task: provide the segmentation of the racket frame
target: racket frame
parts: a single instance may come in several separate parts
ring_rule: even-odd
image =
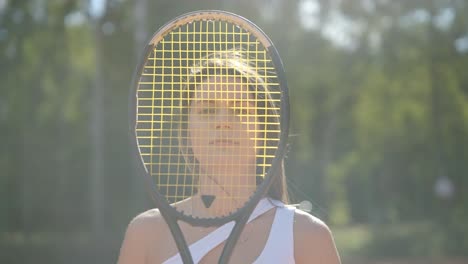
[[[192,257],[184,236],[177,221],[183,221],[193,226],[208,227],[219,226],[232,221],[236,222],[226,242],[218,263],[227,263],[231,255],[237,241],[251,214],[260,200],[264,197],[275,178],[279,175],[278,171],[286,150],[289,125],[289,93],[282,61],[277,50],[268,36],[257,26],[246,18],[230,12],[218,10],[201,10],[183,14],[171,20],[161,27],[151,38],[140,58],[134,73],[129,98],[129,127],[131,150],[139,171],[148,182],[150,195],[168,226],[179,251],[183,263],[189,264],[193,263]],[[156,184],[148,172],[140,151],[136,131],[137,120],[138,88],[141,75],[145,67],[148,56],[159,42],[172,30],[200,16],[209,16],[211,20],[219,20],[238,25],[253,35],[260,41],[270,57],[274,66],[281,91],[280,108],[280,136],[277,148],[269,170],[263,181],[244,206],[228,216],[220,218],[194,218],[177,211],[157,189],[152,186]]]

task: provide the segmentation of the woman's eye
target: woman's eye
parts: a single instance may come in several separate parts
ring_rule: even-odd
[[[236,108],[233,108],[233,111],[235,115],[243,115],[244,113],[243,109],[238,107],[234,107]]]
[[[211,108],[202,108],[199,113],[203,115],[211,115],[216,113],[216,109],[213,107],[214,108],[209,107]]]
[[[244,116],[249,115],[254,115],[255,113],[254,109],[249,107],[250,108],[235,108],[234,110],[236,115],[240,115]]]

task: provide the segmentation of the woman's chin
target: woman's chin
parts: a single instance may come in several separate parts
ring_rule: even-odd
[[[255,166],[255,159],[246,159],[246,157],[234,156],[229,156],[217,155],[219,156],[214,156],[208,160],[204,161],[203,164],[207,164],[204,166],[208,171],[213,170],[217,170],[217,171],[221,170],[232,171],[232,170],[237,171],[242,171],[249,170],[250,167]]]

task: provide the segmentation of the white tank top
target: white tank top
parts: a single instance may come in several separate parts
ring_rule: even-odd
[[[255,260],[255,264],[271,263],[290,264],[295,264],[294,255],[294,238],[293,234],[294,216],[294,208],[287,207],[283,205],[277,207],[274,220],[270,232],[268,239],[264,248],[259,257]]]
[[[273,221],[269,236],[264,248],[257,259],[252,264],[274,263],[289,264],[294,264],[294,238],[293,234],[294,216],[294,207],[285,206],[282,202],[265,198],[261,200],[249,219],[249,222],[261,215],[272,208],[276,207],[275,217]],[[215,230],[203,238],[192,244],[189,247],[194,263],[198,263],[207,253],[226,240],[235,224],[232,221]],[[183,264],[179,254],[177,254],[166,260],[163,264]]]

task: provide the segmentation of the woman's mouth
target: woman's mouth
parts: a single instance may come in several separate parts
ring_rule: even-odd
[[[228,139],[216,139],[212,141],[210,141],[210,145],[224,146],[239,145],[239,142]]]

